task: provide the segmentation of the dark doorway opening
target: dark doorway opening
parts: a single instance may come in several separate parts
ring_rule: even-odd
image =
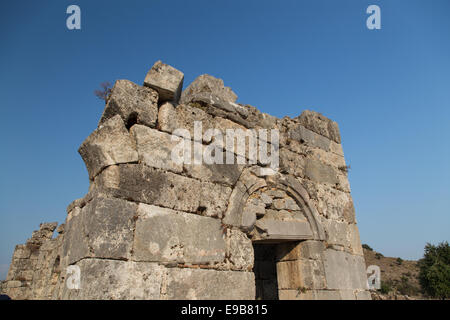
[[[277,263],[277,244],[253,243],[254,251],[254,267],[253,271],[255,275],[256,295],[256,300],[278,300],[278,287],[276,263]]]

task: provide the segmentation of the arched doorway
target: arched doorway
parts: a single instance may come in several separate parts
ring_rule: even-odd
[[[303,277],[313,277],[308,274],[303,274],[302,269],[305,264],[301,260],[301,244],[306,241],[315,243],[325,241],[325,235],[319,219],[317,211],[311,202],[307,191],[295,177],[279,174],[266,177],[258,176],[256,172],[251,169],[246,169],[242,174],[230,199],[229,208],[224,220],[245,230],[253,243],[255,260],[253,271],[255,275],[256,299],[277,299],[283,297],[285,292],[280,296],[280,290],[300,290],[309,283]],[[316,265],[318,269],[323,262],[319,261]],[[317,270],[310,270],[313,274]],[[312,264],[314,269],[316,264]]]

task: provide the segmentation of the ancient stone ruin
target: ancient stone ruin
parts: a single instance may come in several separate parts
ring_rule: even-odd
[[[317,112],[305,111],[296,118],[279,119],[259,111],[255,107],[238,103],[236,94],[219,79],[202,74],[182,92],[184,73],[159,61],[149,71],[142,87],[127,80],[118,80],[112,90],[97,128],[82,144],[79,150],[89,173],[90,185],[88,193],[68,206],[65,224],[59,226],[55,237],[56,223],[42,224],[25,244],[16,246],[7,278],[1,290],[14,299],[369,299],[364,259],[357,226],[338,125]],[[229,163],[195,161],[195,152],[202,154],[209,152],[214,159],[229,158],[236,161]],[[244,149],[223,141],[228,132],[239,132],[236,138],[244,137]],[[181,162],[173,158],[173,150],[181,145],[188,146],[188,157]],[[269,163],[253,153],[251,139],[275,161]],[[180,152],[186,157],[186,148]]]

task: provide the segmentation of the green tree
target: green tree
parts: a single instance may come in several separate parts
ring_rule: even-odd
[[[450,248],[449,243],[446,241],[438,244],[437,246],[427,243],[424,250],[424,256],[418,263],[420,269],[419,278],[420,283],[425,293],[432,297],[443,299],[450,298]]]

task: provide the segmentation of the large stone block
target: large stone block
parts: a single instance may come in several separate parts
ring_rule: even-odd
[[[311,239],[313,236],[311,228],[308,222],[304,221],[281,221],[268,218],[265,217],[261,219],[256,221],[255,225],[261,232],[261,240],[268,240],[272,239],[281,240],[279,239],[288,240],[300,240]]]
[[[79,207],[75,207],[68,215],[66,221],[67,231],[65,235],[62,250],[63,256],[67,260],[67,264],[71,264],[76,262],[90,255],[89,250],[89,246],[87,241],[86,234],[84,228],[84,216],[81,209]]]
[[[123,121],[128,128],[137,123],[152,127],[155,127],[158,113],[158,93],[150,88],[140,86],[128,80],[117,80],[113,88],[99,123],[99,126],[109,119],[117,115],[121,117]]]
[[[204,131],[215,128],[213,117],[200,108],[198,108],[188,105],[181,104],[174,108],[172,104],[167,103],[162,105],[159,114],[158,126],[161,130],[172,134],[177,129],[186,129],[189,133],[189,137],[185,137],[202,143]],[[201,125],[200,137],[194,134],[194,128],[195,122]],[[210,141],[204,141],[209,143]]]
[[[172,102],[177,103],[180,97],[183,84],[184,74],[180,71],[176,69],[169,65],[165,64],[158,60],[149,71],[146,76],[144,81],[144,85],[153,89],[157,91],[159,95],[159,102],[174,101]]]
[[[206,74],[205,74],[198,77],[183,91],[180,102],[184,104],[188,104],[190,102],[195,101],[196,97],[202,95],[206,94],[210,94],[224,101],[235,102],[238,96],[228,87],[224,86],[223,80],[214,77]]]
[[[300,123],[308,129],[328,138],[339,144],[341,141],[338,124],[319,113],[313,111],[305,110],[299,117]]]
[[[307,241],[293,242],[288,242],[277,246],[277,250],[276,254],[279,261],[286,261],[303,259],[320,260],[323,258],[324,246],[323,241],[311,240],[305,240]]]
[[[337,172],[330,166],[318,160],[306,159],[305,164],[305,177],[311,180],[319,183],[323,183],[332,185],[336,185],[339,181],[337,177]]]
[[[137,206],[135,203],[114,198],[110,198],[96,197],[82,209],[82,214],[84,225],[85,235],[88,239],[89,248],[92,256],[101,258],[122,259],[129,258],[133,240],[133,232],[135,224],[135,217],[137,210]]]
[[[327,241],[328,244],[342,246],[345,248],[350,248],[350,226],[348,223],[340,221],[332,220],[321,217],[322,225],[325,231],[328,236]]]
[[[311,260],[301,259],[303,260],[287,261],[281,261],[276,264],[277,270],[278,288],[281,289],[322,289],[326,288],[325,274],[322,261],[316,260]]]
[[[354,289],[367,290],[367,279],[364,258],[363,256],[353,255],[343,251],[338,251],[331,249],[327,249],[324,253],[324,263],[327,287],[329,289],[337,289],[342,290],[349,289],[356,290]]]
[[[306,128],[302,124],[298,124],[289,128],[287,132],[287,138],[295,140],[303,144],[305,144],[311,147],[318,148],[328,151],[330,150],[330,145],[331,141],[327,138],[312,131]]]
[[[99,259],[84,259],[76,264],[80,269],[80,289],[68,289],[65,285],[63,290],[62,299],[89,300],[125,300],[142,299],[149,300],[160,299],[161,283],[165,272],[165,268],[155,263],[136,262]]]
[[[177,163],[172,157],[172,153],[176,146],[182,141],[182,138],[175,136],[141,125],[134,125],[130,131],[136,140],[136,145],[140,161],[151,167],[169,170],[175,172],[183,172],[183,167],[182,163]]]
[[[172,173],[162,171],[138,164],[126,164],[122,165],[108,167],[95,180],[96,187],[98,191],[117,197],[124,199],[129,199],[138,202],[160,206],[181,211],[198,213],[204,215],[221,217],[226,210],[229,197],[232,189],[222,185],[205,182],[201,182],[197,180]]]
[[[371,295],[369,291],[361,291],[357,290],[356,293],[356,299],[359,300],[372,300]]]
[[[185,268],[181,269],[177,268],[170,268],[167,273],[167,282],[165,285],[165,292],[164,297],[170,300],[174,299],[181,300],[251,300],[255,299],[255,281],[253,272],[233,271],[222,271],[199,269]]]
[[[138,154],[135,149],[134,142],[126,129],[120,116],[116,115],[105,122],[88,137],[82,144],[79,149],[79,152],[85,163],[89,174],[89,178],[92,179],[102,170],[106,167],[115,164],[133,162],[138,161]]]
[[[237,164],[235,155],[230,155],[236,160],[230,164],[226,163],[227,152],[220,148],[212,148],[195,141],[187,141],[190,145],[191,151],[192,151],[188,161],[184,161],[183,168],[187,175],[203,181],[232,185],[233,187],[239,178],[245,165]],[[195,159],[200,159],[201,161],[196,162]],[[209,161],[218,159],[217,163],[214,161]],[[206,162],[205,159],[209,159]]]
[[[205,264],[221,262],[225,259],[225,242],[220,220],[188,213],[178,212],[164,208],[142,204],[140,204],[138,211],[138,218],[136,226],[133,251],[135,261],[171,262],[197,264]]]
[[[322,162],[326,164],[336,168],[340,170],[340,172],[346,175],[345,170],[347,170],[346,168],[346,164],[344,156],[340,155],[337,154],[331,151],[325,151],[322,149],[315,148],[308,151],[308,155],[310,155],[312,159],[321,161]]]
[[[84,258],[91,257],[110,259],[126,259],[130,258],[133,240],[134,220],[137,210],[137,206],[135,203],[115,198],[106,198],[101,197],[95,197],[82,209],[77,208],[72,211],[72,217],[67,222],[67,234],[66,232],[63,248],[63,254],[68,257],[68,263],[71,264]]]

